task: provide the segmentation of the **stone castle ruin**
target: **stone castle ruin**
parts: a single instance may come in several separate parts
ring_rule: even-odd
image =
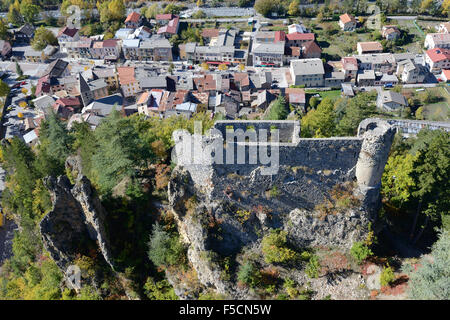
[[[258,201],[283,211],[299,208],[312,209],[324,200],[334,186],[348,182],[355,185],[355,192],[361,195],[366,208],[376,210],[380,186],[381,177],[396,130],[385,121],[378,119],[366,119],[359,125],[357,137],[347,137],[304,139],[300,138],[300,125],[298,121],[217,121],[209,136],[197,134],[191,135],[186,131],[178,131],[174,133],[176,158],[178,164],[189,172],[197,190],[205,194],[209,194],[211,199],[222,198],[226,193],[241,194],[239,200],[241,204],[255,202],[255,195],[261,195],[262,191],[278,190],[282,195],[267,200],[257,196]]]
[[[360,123],[357,136],[316,139],[300,139],[300,125],[298,121],[217,121],[209,134],[203,136],[198,129],[193,135],[184,130],[174,132],[175,147],[173,152],[177,165],[172,174],[168,189],[169,203],[175,216],[182,239],[189,245],[188,258],[197,272],[199,281],[207,287],[213,286],[218,292],[227,294],[237,299],[251,297],[222,278],[222,269],[205,257],[226,257],[261,252],[261,239],[272,229],[281,229],[287,232],[289,243],[296,248],[326,247],[346,251],[357,241],[364,241],[368,235],[370,222],[375,221],[380,202],[379,195],[381,178],[395,133],[395,128],[385,121],[377,119],[366,119]]]

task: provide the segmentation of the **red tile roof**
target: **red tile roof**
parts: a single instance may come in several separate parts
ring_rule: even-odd
[[[108,39],[103,41],[103,47],[116,47],[118,42],[121,40],[118,39]]]
[[[314,33],[304,33],[295,32],[295,33],[288,34],[287,33],[286,38],[291,41],[297,40],[308,41],[313,41],[315,40],[315,36]]]
[[[170,20],[168,24],[158,29],[157,33],[159,34],[163,33],[176,34],[177,32],[179,20],[179,17],[175,17],[174,19]]]
[[[207,38],[218,37],[219,35],[219,29],[203,29],[202,32],[202,37]]]
[[[80,102],[78,98],[76,97],[69,97],[67,98],[62,98],[58,99],[55,103],[55,105],[66,106],[76,106],[80,105]]]
[[[135,71],[134,67],[119,67],[118,66],[117,71],[119,77],[119,81],[121,85],[124,85],[132,83],[136,81],[135,76]]]
[[[342,61],[342,65],[344,70],[358,70],[358,63],[356,58],[354,57],[343,57],[341,61]]]
[[[379,51],[381,52],[383,51],[383,47],[381,43],[377,41],[371,41],[367,42],[358,42],[358,44],[362,51],[362,53],[367,52]]]
[[[39,79],[36,87],[36,91],[35,93],[36,95],[40,95],[42,93],[49,93],[50,91],[50,85],[49,81],[50,81],[49,75],[45,75],[47,76],[42,77]]]
[[[209,92],[204,92],[192,91],[191,93],[193,97],[201,103],[201,104],[208,105],[209,101]]]
[[[202,77],[198,77],[193,79],[195,86],[196,84],[197,89],[199,92],[216,90],[216,81],[212,74],[209,74]]]
[[[156,20],[170,20],[174,18],[175,16],[172,14],[157,14],[156,16]]]
[[[292,46],[290,47],[286,47],[285,54],[289,56],[301,57],[301,48],[299,47]]]
[[[276,31],[275,34],[275,42],[285,41],[286,37],[286,35],[284,31]]]
[[[351,15],[346,13],[346,14],[341,15],[340,18],[340,19],[344,24],[350,22],[356,22],[355,18]]]
[[[442,72],[445,77],[447,81],[450,80],[450,69],[445,69],[443,70],[442,71]]]
[[[189,92],[189,90],[178,90],[175,94],[173,101],[173,105],[177,105],[185,102],[187,96]]]
[[[125,21],[125,23],[128,22],[139,22],[141,15],[138,13],[133,11],[133,12],[130,13],[127,17]]]
[[[250,85],[250,81],[249,77],[247,73],[235,73],[234,75],[234,79],[235,81],[240,83],[241,86],[246,86]]]
[[[304,89],[298,88],[286,88],[285,91],[285,93],[288,99],[289,103],[297,103],[304,104],[306,100],[306,97]]]
[[[308,55],[308,54],[315,53],[321,54],[322,52],[321,48],[313,41],[309,41],[305,43],[304,42],[303,49],[304,53]]]
[[[62,28],[59,32],[57,36],[58,37],[59,37],[64,34],[70,37],[74,37],[78,31],[79,30],[75,28],[71,29],[66,26],[67,27]]]
[[[426,53],[430,59],[434,62],[437,62],[446,60],[450,60],[450,50],[446,49],[434,48],[435,49],[430,49],[426,51]]]

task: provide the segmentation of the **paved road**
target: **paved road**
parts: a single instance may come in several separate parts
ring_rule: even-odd
[[[183,19],[180,21],[185,22],[193,23],[210,22],[218,22],[225,23],[230,22],[228,23],[239,22],[247,22],[248,20],[248,18],[229,18],[207,19],[193,19],[189,18],[187,19]]]
[[[32,80],[37,80],[40,74],[44,71],[47,66],[46,64],[41,63],[19,62],[19,64],[25,75],[29,75]],[[15,62],[9,61],[1,61],[0,64],[0,68],[4,70],[7,70],[14,73],[14,75],[12,75],[8,78],[5,81],[9,84],[13,83],[15,78],[14,78],[16,70],[16,67]]]
[[[388,19],[399,20],[416,20],[417,18],[417,16],[387,16]]]

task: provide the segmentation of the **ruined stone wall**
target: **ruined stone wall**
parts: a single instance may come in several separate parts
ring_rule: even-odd
[[[238,286],[230,286],[230,282],[220,278],[220,267],[202,258],[205,252],[212,252],[222,256],[228,256],[258,247],[264,235],[271,229],[281,229],[287,232],[290,243],[299,248],[322,246],[349,250],[355,241],[366,240],[369,230],[369,222],[373,221],[379,205],[380,180],[395,132],[389,124],[384,121],[369,119],[361,123],[358,137],[318,139],[299,139],[300,125],[292,121],[255,123],[250,121],[221,121],[214,127],[215,131],[209,136],[195,135],[191,137],[187,131],[177,131],[174,136],[177,166],[172,173],[168,191],[170,205],[174,212],[183,239],[189,244],[188,257],[203,285],[214,287],[218,292],[228,294],[235,299],[252,298],[248,293],[242,293]],[[229,131],[250,129],[255,133],[262,129],[269,130],[280,126],[281,143],[276,143],[276,138],[260,144],[245,139],[224,141],[221,136]],[[277,171],[269,174],[265,171],[269,165],[258,156],[261,149],[269,159],[278,152]],[[244,156],[239,164],[239,156],[234,153],[230,163],[225,162],[227,148],[242,146]],[[195,209],[186,206],[187,201],[195,198]],[[249,162],[251,151],[258,155],[253,163]]]
[[[364,197],[371,191],[371,204],[377,199],[381,177],[395,131],[388,123],[378,119],[367,119],[361,123],[359,136],[355,137],[312,139],[299,139],[300,126],[297,121],[227,121],[220,121],[216,123],[210,136],[195,135],[191,136],[185,131],[176,142],[179,164],[188,170],[198,190],[210,195],[212,199],[223,198],[227,192],[238,196],[240,203],[250,205],[257,202],[285,211],[297,208],[312,208],[323,201],[332,188],[338,184],[356,181]],[[269,130],[279,127],[280,142],[255,143],[251,132],[249,138],[228,140],[226,133],[250,130],[257,136],[261,134],[260,129]],[[275,187],[287,196],[276,199],[268,199],[262,195]],[[182,159],[187,154],[183,148],[190,144],[194,145],[190,157]],[[277,167],[269,174],[262,171],[269,167]],[[267,155],[265,160],[260,154]],[[196,156],[196,162],[191,163]]]

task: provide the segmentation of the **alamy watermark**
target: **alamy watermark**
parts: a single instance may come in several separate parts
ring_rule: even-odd
[[[376,5],[370,5],[367,9],[367,13],[372,15],[370,16],[369,16],[367,20],[366,25],[368,29],[379,30],[381,29],[381,12],[380,8]]]
[[[194,121],[194,134],[191,134],[185,130],[174,131],[172,138],[175,142],[175,146],[172,152],[172,162],[182,165],[210,165],[214,164],[237,165],[261,165],[261,175],[273,175],[277,173],[279,168],[279,158],[280,134],[279,129],[275,128],[268,129],[260,129],[248,128],[244,131],[243,129],[225,129],[225,138],[222,132],[216,128],[209,129],[205,136],[202,135],[202,121]]]
[[[71,29],[75,28],[80,29],[81,27],[81,12],[82,12],[79,6],[75,5],[71,5],[66,9],[67,14],[71,14],[67,18],[66,23],[67,27]]]

